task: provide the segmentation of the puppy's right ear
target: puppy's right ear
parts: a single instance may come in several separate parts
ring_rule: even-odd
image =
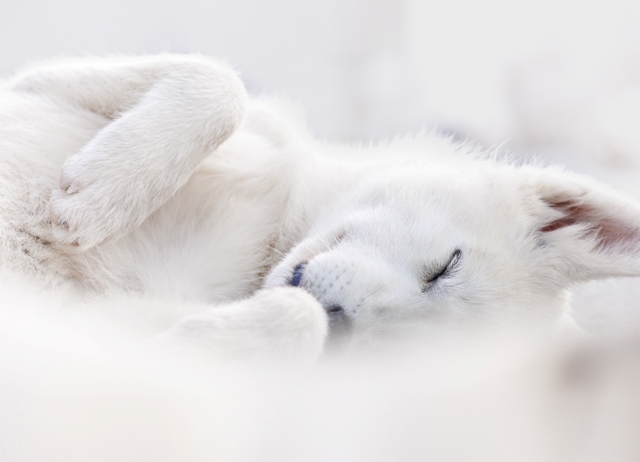
[[[521,170],[525,173],[527,193],[533,195],[535,237],[548,252],[552,269],[568,282],[573,282],[619,276],[640,276],[640,203],[586,177],[551,168],[541,169],[526,167]]]

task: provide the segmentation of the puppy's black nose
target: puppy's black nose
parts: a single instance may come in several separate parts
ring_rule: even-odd
[[[295,287],[299,287],[302,281],[302,277],[303,277],[306,266],[306,263],[299,263],[294,269],[292,275],[288,281],[286,282],[290,285]]]

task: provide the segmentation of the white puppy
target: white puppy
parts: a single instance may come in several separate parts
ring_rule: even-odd
[[[107,301],[92,302],[131,319],[144,318],[158,332],[176,323],[164,336],[183,338],[211,349],[248,355],[278,353],[306,357],[319,355],[327,336],[360,340],[423,326],[526,324],[555,326],[568,316],[568,287],[575,282],[614,276],[640,275],[640,206],[587,178],[553,169],[513,166],[469,155],[466,148],[432,136],[368,150],[329,147],[311,140],[293,121],[287,121],[277,106],[249,99],[236,73],[225,63],[200,56],[161,55],[150,57],[95,59],[53,62],[29,69],[0,86],[0,257],[5,267],[53,288],[72,280],[81,300],[104,294]]]

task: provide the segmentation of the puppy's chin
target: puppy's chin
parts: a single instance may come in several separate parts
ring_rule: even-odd
[[[353,329],[353,321],[343,312],[333,312],[324,308],[328,316],[328,334],[325,343],[325,352],[335,354],[344,351],[347,347],[352,337]]]

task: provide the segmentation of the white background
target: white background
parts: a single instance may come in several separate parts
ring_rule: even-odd
[[[509,140],[515,148],[524,141],[529,147],[553,143],[582,147],[574,138],[593,131],[593,113],[611,96],[631,94],[640,84],[640,1],[613,1],[539,0],[534,2],[453,0],[440,1],[400,0],[236,0],[232,1],[184,0],[177,2],[142,0],[93,1],[89,0],[1,0],[0,5],[0,76],[6,76],[30,60],[67,54],[148,53],[161,51],[198,52],[227,57],[242,73],[251,91],[274,93],[296,99],[305,108],[311,128],[318,136],[333,140],[375,140],[435,126],[463,137],[469,136],[488,146]],[[580,119],[577,136],[574,118]]]

